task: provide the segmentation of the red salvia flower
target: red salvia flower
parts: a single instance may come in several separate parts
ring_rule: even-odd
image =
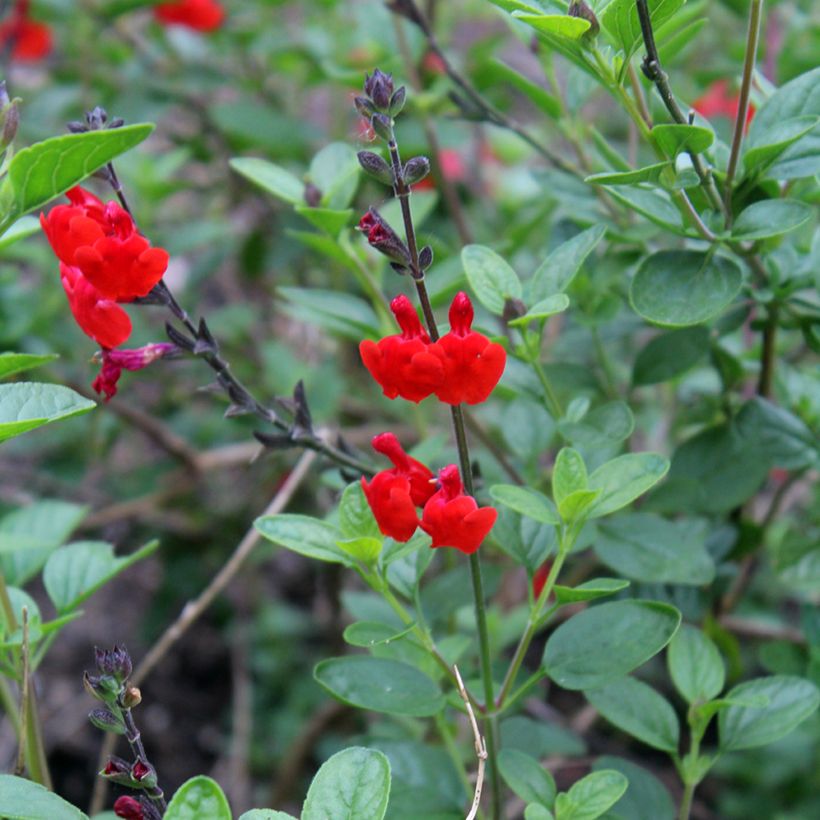
[[[709,118],[716,116],[721,116],[733,120],[737,118],[739,107],[739,93],[730,93],[728,80],[720,79],[711,83],[700,97],[692,103],[692,107],[704,117]],[[755,113],[754,105],[749,104],[747,112],[745,125],[747,129]]]
[[[491,507],[479,507],[473,496],[465,495],[458,468],[454,465],[450,465],[439,472],[440,489],[425,504],[420,527],[432,536],[432,548],[446,546],[453,547],[467,554],[475,553],[495,523],[498,511]]]
[[[532,580],[532,586],[533,594],[536,599],[539,597],[545,585],[552,567],[552,561],[547,561],[539,567],[534,574]]]
[[[444,371],[442,363],[436,356],[432,355],[429,337],[422,327],[418,316],[407,296],[399,295],[392,301],[390,306],[403,333],[383,338],[377,343],[367,339],[361,342],[359,348],[363,362],[373,377],[382,388],[385,396],[392,399],[398,396],[417,403],[428,397],[440,386]]]
[[[8,20],[0,24],[0,51],[10,47],[12,59],[20,61],[36,61],[47,57],[52,49],[52,37],[50,28],[46,25],[29,18],[29,0],[18,0]]]
[[[70,308],[77,323],[86,335],[93,339],[103,348],[114,348],[126,341],[130,335],[132,327],[131,320],[125,311],[112,300],[107,298],[84,277],[79,269],[61,262],[60,267],[61,282],[68,298]]]
[[[394,468],[377,473],[369,483],[363,476],[361,480],[365,496],[382,533],[404,543],[411,538],[420,523],[416,508],[423,505],[435,491],[432,481],[433,473],[424,465],[406,454],[395,436],[391,433],[385,433],[374,437],[372,444],[375,450],[387,456],[394,464]]]
[[[168,264],[168,252],[161,248],[153,248],[145,237],[138,232],[131,216],[115,202],[104,203],[88,191],[76,186],[66,193],[72,205],[59,205],[40,217],[42,227],[56,255],[66,265],[79,268],[83,275],[105,298],[125,302],[147,295],[163,276]]]
[[[225,12],[220,3],[215,0],[177,0],[177,2],[162,3],[154,8],[155,17],[163,24],[172,24],[181,25],[202,32],[208,32],[218,29],[224,21]]]
[[[471,329],[474,311],[467,293],[459,292],[452,302],[449,313],[451,330],[430,348],[430,353],[440,360],[443,368],[443,379],[435,391],[437,397],[443,402],[453,405],[462,403],[473,404],[485,401],[501,378],[506,362],[506,352],[500,344],[491,342],[487,337]]]
[[[168,343],[153,343],[136,349],[116,350],[108,350],[104,349],[101,353],[102,366],[99,374],[92,384],[93,389],[99,394],[105,394],[105,402],[117,394],[117,384],[123,370],[136,371],[146,367],[158,359],[171,355],[177,351],[176,345]]]
[[[113,808],[115,815],[126,820],[143,820],[144,814],[142,807],[138,800],[129,796],[121,796],[115,802]]]

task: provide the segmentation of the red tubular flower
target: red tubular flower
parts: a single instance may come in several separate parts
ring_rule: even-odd
[[[533,594],[536,599],[539,597],[545,585],[552,567],[552,561],[547,561],[539,567],[534,574],[532,580],[532,586]]]
[[[409,541],[420,523],[416,507],[423,506],[435,491],[432,481],[433,473],[424,465],[406,454],[395,436],[391,433],[385,433],[375,437],[371,442],[375,450],[387,456],[394,464],[393,469],[381,471],[369,482],[363,477],[362,487],[380,530],[384,534],[402,542]]]
[[[138,800],[129,796],[121,796],[115,802],[113,808],[115,815],[126,820],[143,820],[144,814],[142,807]]]
[[[440,490],[433,495],[425,505],[420,526],[426,532],[432,536],[432,548],[447,546],[453,547],[467,554],[474,553],[495,524],[498,512],[492,507],[479,507],[473,497],[463,493],[463,487],[458,469],[455,465],[450,465],[439,472]]]
[[[174,354],[177,349],[175,345],[168,343],[154,343],[136,349],[116,350],[103,350],[101,354],[102,366],[99,374],[92,384],[93,389],[99,394],[105,394],[105,402],[117,394],[117,384],[123,370],[136,371],[146,367],[156,360]]]
[[[449,313],[451,331],[430,347],[430,353],[441,361],[443,369],[443,379],[435,391],[437,397],[443,402],[453,405],[461,403],[476,404],[485,401],[498,382],[505,368],[506,352],[500,344],[490,342],[487,337],[471,329],[474,311],[467,293],[459,292],[452,302]]]
[[[86,279],[107,299],[125,302],[147,295],[163,276],[168,264],[168,254],[163,248],[151,248],[149,241],[139,234],[131,216],[115,202],[104,203],[88,191],[77,186],[66,193],[72,205],[58,205],[48,213],[40,216],[41,225],[55,253],[64,264],[78,268]]]
[[[709,118],[716,116],[721,116],[735,121],[739,108],[739,93],[732,94],[729,90],[729,84],[727,80],[721,79],[710,84],[702,95],[692,103],[692,107],[704,117]],[[754,105],[749,104],[746,116],[745,126],[748,127],[755,113]]]
[[[432,354],[429,337],[422,327],[416,312],[407,296],[401,295],[393,299],[390,306],[403,333],[383,338],[377,343],[367,339],[361,342],[359,348],[361,357],[369,372],[382,388],[385,396],[392,399],[398,396],[417,403],[428,397],[440,386],[444,371],[441,361]]]
[[[0,51],[10,46],[12,59],[20,61],[36,61],[47,57],[52,49],[52,37],[50,28],[45,24],[29,19],[29,0],[18,0],[8,20],[0,24]]]
[[[113,348],[125,342],[130,335],[132,327],[131,321],[126,312],[112,300],[107,298],[84,277],[79,269],[61,262],[60,266],[61,282],[68,298],[70,308],[77,323],[86,334],[104,348]]]
[[[221,5],[215,0],[178,0],[174,2],[163,3],[154,7],[154,14],[157,20],[164,24],[173,24],[185,26],[194,30],[202,32],[209,32],[218,29],[224,21],[225,12]]]

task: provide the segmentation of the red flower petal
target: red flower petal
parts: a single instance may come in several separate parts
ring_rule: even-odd
[[[177,2],[163,3],[154,8],[155,17],[162,23],[181,25],[202,32],[210,32],[220,27],[225,17],[225,12],[221,5],[214,0],[177,0]]]
[[[77,323],[86,334],[104,348],[114,348],[125,342],[130,335],[132,327],[131,321],[126,312],[113,301],[104,297],[82,274],[80,269],[60,263],[61,282],[68,298],[71,311]]]

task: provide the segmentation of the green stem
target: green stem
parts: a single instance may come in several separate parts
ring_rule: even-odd
[[[591,332],[595,351],[605,378],[607,394],[613,399],[618,398],[617,381],[612,364],[600,337],[600,333],[597,325],[592,325]]]
[[[442,713],[438,713],[435,717],[435,721],[437,729],[444,743],[445,748],[454,765],[468,800],[472,797],[473,791],[473,786],[470,781],[465,768],[464,762],[460,755],[449,727]]]
[[[52,790],[52,784],[43,740],[41,723],[39,719],[36,696],[33,685],[30,681],[25,718],[26,750],[26,758],[30,779]]]
[[[679,820],[688,820],[690,813],[696,785],[693,783],[688,783],[685,786],[682,798],[679,814],[678,816]]]
[[[16,734],[19,736],[20,726],[20,720],[18,712],[18,706],[8,682],[5,677],[0,677],[0,706],[8,717]]]

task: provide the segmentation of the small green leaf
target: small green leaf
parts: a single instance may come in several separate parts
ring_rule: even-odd
[[[146,139],[155,127],[150,124],[134,124],[115,129],[60,136],[36,143],[17,152],[9,164],[8,175],[0,190],[0,202],[10,195],[12,209],[0,219],[0,235],[21,215],[42,207],[54,198],[76,185],[113,159]]]
[[[618,728],[650,746],[672,754],[677,753],[679,741],[679,725],[677,716],[671,704],[652,687],[641,681],[631,677],[625,677],[600,688],[585,690],[584,694],[601,715]]]
[[[526,805],[524,813],[524,820],[554,820],[554,816],[551,811],[538,802]]]
[[[730,259],[695,250],[658,251],[644,260],[632,281],[630,288],[630,300],[635,310],[646,319],[657,324],[669,326],[685,326],[699,324],[718,314],[730,304],[740,291],[743,276],[740,267]]]
[[[361,655],[322,660],[314,669],[314,679],[336,698],[357,707],[374,711],[417,717],[435,716],[444,706],[444,699],[436,683],[422,672],[406,663]]]
[[[697,628],[684,623],[670,643],[667,652],[667,663],[670,675],[677,690],[689,704],[701,703],[715,697],[722,691],[725,681],[725,673],[724,664],[719,651],[713,641]]]
[[[313,225],[323,231],[331,237],[337,237],[342,230],[348,225],[353,214],[353,210],[336,210],[325,208],[317,208],[304,205],[296,205],[293,210],[306,219]]]
[[[353,538],[345,540],[339,540],[335,543],[341,550],[355,559],[367,564],[372,564],[377,560],[383,548],[383,540],[380,538],[366,537]]]
[[[267,539],[297,553],[322,561],[352,565],[350,558],[337,545],[341,533],[330,524],[307,516],[288,514],[280,514],[261,517],[254,522],[256,529]]]
[[[616,45],[624,51],[624,63],[627,62],[642,41],[641,29],[636,7],[634,0],[613,0],[605,8],[600,17],[601,25]],[[656,29],[673,16],[680,8],[686,0],[648,0],[648,8],[653,29]]]
[[[763,173],[787,148],[811,132],[817,126],[820,119],[816,116],[798,116],[775,124],[764,134],[760,134],[758,138],[763,143],[757,144],[747,140],[743,161],[746,175],[749,176]]]
[[[542,720],[536,720],[519,715],[501,721],[501,748],[519,750],[538,760],[551,755],[556,755],[572,757],[586,754],[587,750],[583,739],[577,734],[554,723],[547,723]]]
[[[530,488],[513,485],[498,484],[491,487],[489,491],[491,498],[517,512],[541,523],[557,525],[561,522],[551,501],[544,495]]]
[[[595,578],[584,582],[576,587],[569,587],[556,584],[553,588],[557,604],[562,604],[588,601],[614,594],[629,587],[631,582],[622,579],[606,578]]]
[[[816,710],[820,701],[820,693],[814,684],[805,679],[791,676],[780,675],[747,681],[735,687],[727,693],[727,698],[763,695],[769,699],[765,706],[754,708],[733,705],[719,714],[720,749],[724,751],[752,748],[769,744],[787,735]]]
[[[593,452],[622,442],[632,434],[635,425],[634,416],[626,402],[615,400],[602,405],[587,413],[579,421],[560,420],[557,428],[564,438],[588,452]]]
[[[667,381],[687,371],[705,357],[709,350],[710,337],[709,330],[701,325],[667,332],[654,337],[638,354],[634,364],[632,378],[633,384],[638,386],[656,384]]]
[[[266,160],[255,158],[234,158],[229,161],[229,167],[275,197],[279,199],[294,205],[304,205],[304,184],[299,178],[280,166]]]
[[[606,816],[626,820],[674,820],[676,813],[674,804],[667,789],[659,779],[645,769],[625,759],[607,755],[598,758],[593,765],[593,770],[612,769],[620,772],[628,779],[629,785],[627,791]]]
[[[356,481],[346,487],[341,499],[339,509],[339,525],[343,536],[348,539],[359,537],[369,537],[377,539],[381,542],[381,534],[365,495],[360,481]]]
[[[365,648],[369,648],[380,645],[388,644],[409,634],[414,629],[414,623],[397,632],[395,627],[382,623],[370,621],[358,621],[346,627],[343,633],[344,640],[350,645]]]
[[[662,179],[665,171],[674,166],[670,160],[637,169],[619,172],[607,172],[594,174],[586,177],[584,181],[589,184],[608,186],[635,185],[641,183],[659,183]]]
[[[45,565],[43,572],[43,582],[47,592],[58,613],[63,613],[75,609],[103,585],[132,565],[153,553],[159,547],[159,541],[154,540],[127,557],[116,557],[110,544],[103,542],[83,541],[69,544],[52,553]]]
[[[580,453],[572,448],[565,447],[559,451],[553,468],[552,481],[553,498],[558,505],[570,494],[577,490],[585,490],[588,485],[588,476],[586,466]]]
[[[537,303],[525,314],[509,321],[508,324],[513,327],[521,327],[535,321],[540,321],[548,318],[551,316],[564,311],[569,307],[570,302],[568,297],[564,294],[556,294],[542,300]]]
[[[218,783],[207,776],[199,775],[188,780],[178,789],[169,803],[166,811],[163,816],[163,820],[201,820],[206,817],[210,820],[231,820],[232,816],[227,799]]]
[[[517,749],[502,749],[499,754],[498,761],[499,770],[505,782],[516,795],[528,803],[537,803],[548,808],[552,806],[556,795],[556,786],[552,775],[535,759],[529,755]]]
[[[679,124],[661,124],[653,127],[650,133],[653,141],[668,157],[675,158],[680,152],[702,153],[710,147],[714,140],[714,133],[708,128],[693,125]]]
[[[360,167],[356,153],[347,143],[335,142],[326,145],[314,156],[309,169],[310,180],[319,188],[322,194],[321,201],[323,208],[340,211],[349,205],[358,186],[360,174]]]
[[[538,304],[549,298],[565,291],[570,285],[585,261],[605,235],[606,229],[604,225],[599,224],[585,230],[563,243],[552,251],[535,272],[529,284],[528,301]]]
[[[558,505],[558,512],[563,521],[567,522],[576,523],[583,521],[588,517],[589,511],[601,494],[601,490],[588,490],[577,490],[571,493],[562,500]]]
[[[810,220],[813,212],[810,206],[796,200],[784,199],[775,199],[756,202],[744,209],[736,219],[732,228],[732,236],[739,240],[757,240],[782,235],[798,228]]]
[[[596,688],[624,676],[656,654],[669,642],[680,624],[680,613],[673,607],[659,602],[627,600],[600,604],[581,611],[559,626],[549,637],[544,651],[543,665],[550,678],[563,688],[575,690]]]
[[[477,298],[489,312],[502,316],[507,299],[520,299],[522,295],[522,287],[517,275],[505,260],[494,251],[487,247],[479,245],[467,245],[461,251],[461,261],[469,283]]]
[[[621,798],[627,789],[628,781],[624,775],[614,770],[599,770],[588,775],[575,783],[567,793],[562,793],[557,796],[555,804],[555,820],[594,820],[602,815]]]
[[[269,809],[252,809],[239,816],[238,820],[296,820],[298,819],[285,812]]]
[[[563,39],[577,41],[587,33],[591,25],[589,21],[579,17],[573,17],[562,15],[530,14],[524,11],[515,11],[512,16],[530,26],[540,33]]]
[[[667,194],[659,189],[648,190],[643,187],[614,187],[608,191],[609,196],[645,217],[653,223],[673,233],[683,236],[689,236],[691,232],[683,225],[681,214],[673,204]]]
[[[523,94],[537,107],[545,114],[553,119],[558,119],[562,111],[562,104],[557,98],[548,92],[544,88],[502,61],[493,57],[489,62],[489,67],[497,77],[498,82],[511,85]]]
[[[74,391],[61,385],[45,384],[29,382],[16,383],[0,385],[0,442],[14,437],[52,422],[88,412],[96,406],[95,402],[86,399]]]
[[[25,216],[18,219],[0,238],[0,250],[4,249],[27,237],[40,233],[42,229],[39,219],[33,216]]]
[[[57,795],[38,784],[26,779],[6,774],[0,774],[0,815],[6,820],[88,820],[87,815]]]
[[[8,352],[0,353],[0,379],[34,368],[58,358],[57,354],[48,354],[42,355]]]
[[[324,763],[312,781],[302,811],[301,820],[382,820],[387,810],[391,784],[391,768],[387,757],[379,751],[362,747],[352,747],[336,753]]]
[[[626,506],[653,486],[665,476],[669,468],[669,461],[665,457],[655,453],[626,453],[600,466],[589,477],[588,487],[592,490],[600,490],[601,494],[587,514],[591,518],[607,515]]]

